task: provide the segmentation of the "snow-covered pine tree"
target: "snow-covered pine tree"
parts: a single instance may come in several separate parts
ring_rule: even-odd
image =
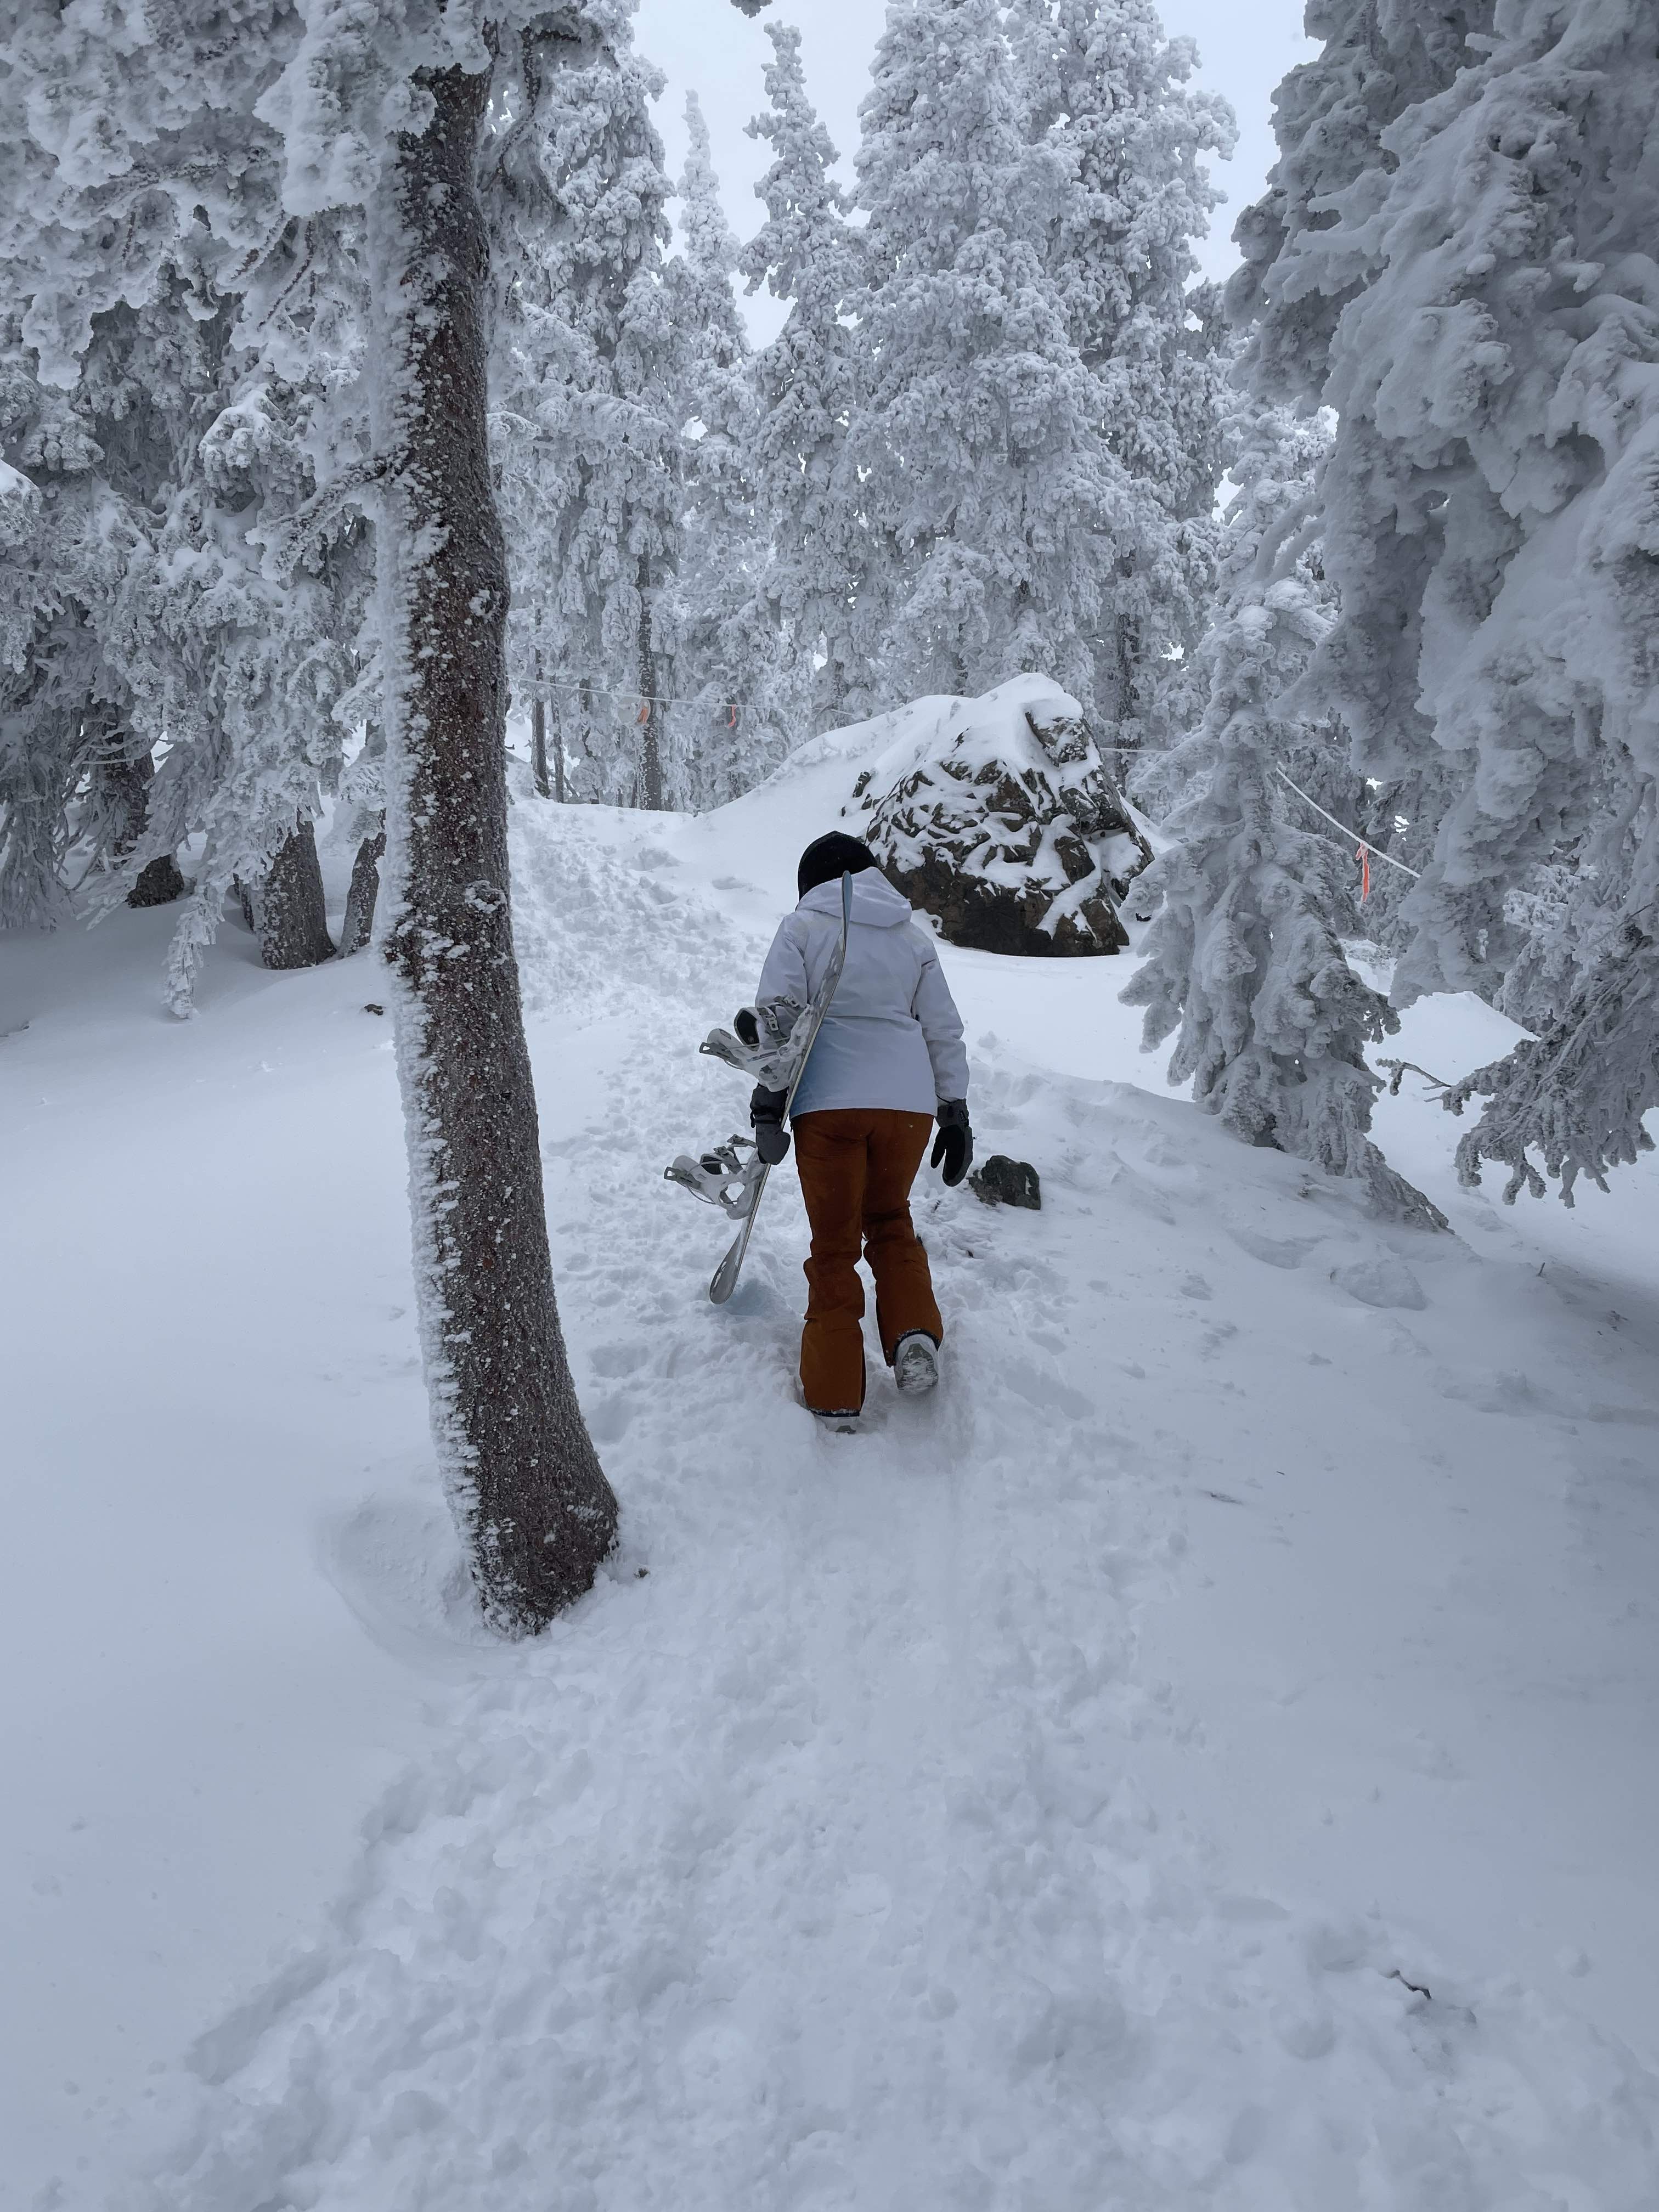
[[[1310,413],[1325,404],[1333,342],[1344,309],[1366,281],[1364,257],[1286,283],[1287,273],[1329,222],[1331,204],[1390,166],[1384,134],[1408,108],[1450,86],[1466,57],[1466,39],[1490,25],[1492,0],[1439,0],[1429,9],[1380,9],[1374,0],[1326,0],[1309,26],[1325,42],[1321,55],[1290,73],[1274,99],[1279,155],[1263,199],[1243,211],[1234,231],[1244,263],[1226,289],[1229,319],[1245,334],[1241,380],[1264,403]],[[1428,739],[1416,688],[1421,595],[1431,556],[1424,532],[1403,528],[1386,562],[1390,598],[1363,592],[1328,640],[1328,665],[1349,664],[1330,706],[1365,695],[1360,715],[1369,732],[1362,761],[1357,743],[1352,764],[1372,797],[1373,835],[1398,817],[1407,822],[1407,842],[1419,866],[1455,782]],[[1338,441],[1328,469],[1322,524],[1331,538],[1325,565],[1338,586],[1349,571],[1341,538],[1353,519],[1363,539],[1370,526],[1344,491],[1353,449],[1346,436]]]
[[[70,837],[70,809],[90,750],[82,726],[100,668],[96,642],[76,583],[72,554],[78,532],[62,529],[75,508],[47,498],[43,461],[30,450],[34,384],[9,346],[0,380],[0,927],[53,927],[69,909],[64,868]],[[91,471],[96,450],[76,426],[72,454],[76,476]],[[14,464],[32,460],[31,473]]]
[[[228,888],[237,884],[265,966],[303,968],[332,957],[313,824],[341,771],[361,690],[356,650],[374,586],[368,527],[355,506],[318,497],[319,451],[343,440],[356,460],[367,427],[361,405],[350,415],[339,404],[339,384],[355,370],[356,321],[343,346],[310,273],[355,250],[358,228],[318,219],[306,238],[277,244],[240,297],[212,289],[217,341],[210,416],[180,465],[157,537],[150,605],[161,661],[154,678],[157,733],[165,728],[177,828],[199,833],[202,846],[172,965],[174,1006],[187,1012],[202,948],[211,940]],[[129,635],[120,657],[127,668],[144,665],[143,641]]]
[[[1431,855],[1401,915],[1408,936],[1394,987],[1400,1004],[1429,990],[1469,988],[1495,998],[1524,955],[1528,1008],[1545,1036],[1454,1091],[1492,1100],[1459,1157],[1470,1179],[1485,1153],[1511,1167],[1510,1190],[1543,1186],[1524,1156],[1532,1143],[1565,1194],[1645,1146],[1643,1115],[1659,1101],[1653,927],[1659,881],[1653,794],[1659,769],[1659,298],[1649,251],[1659,209],[1659,161],[1650,125],[1659,82],[1651,8],[1637,0],[1564,9],[1539,0],[1470,4],[1413,21],[1346,20],[1339,74],[1352,86],[1358,52],[1412,88],[1344,182],[1293,176],[1267,224],[1250,287],[1260,304],[1263,366],[1314,378],[1340,416],[1327,493],[1327,551],[1342,612],[1322,660],[1326,692],[1353,730],[1355,766],[1376,779],[1413,779],[1438,803],[1401,806],[1435,836]],[[1553,874],[1571,895],[1543,898]]]
[[[551,1290],[537,1131],[510,928],[503,747],[506,574],[488,458],[484,327],[490,242],[477,189],[484,137],[533,122],[542,42],[559,29],[548,12],[405,3],[309,15],[280,0],[244,12],[233,39],[217,19],[67,17],[49,0],[32,0],[0,49],[0,260],[27,303],[18,329],[44,386],[76,390],[100,317],[179,278],[244,302],[289,261],[314,356],[322,337],[354,331],[356,349],[338,363],[341,435],[313,425],[318,489],[288,520],[300,546],[328,514],[374,490],[380,568],[393,998],[410,1143],[417,1287],[437,1453],[489,1620],[508,1633],[533,1630],[588,1584],[613,1535],[616,1509],[576,1404]],[[264,453],[263,399],[252,393],[246,453],[231,423],[203,471],[244,472]],[[349,459],[349,426],[364,417],[353,368],[374,371],[375,447]],[[342,250],[368,227],[370,250]]]
[[[153,580],[156,509],[165,507],[171,475],[211,380],[211,348],[199,324],[121,307],[102,318],[80,386],[68,391],[41,384],[21,328],[27,299],[0,280],[0,923],[53,924],[89,900],[95,908],[126,895],[148,904],[177,895],[176,827],[164,844],[160,825],[173,811],[154,788],[155,628],[145,596]],[[122,630],[133,629],[151,678],[147,682],[123,650]],[[75,876],[92,885],[81,902],[71,900],[67,876],[73,848]],[[161,328],[173,343],[160,350],[146,343]]]
[[[1228,291],[1229,313],[1248,330],[1237,375],[1248,396],[1233,421],[1240,490],[1229,515],[1220,574],[1220,611],[1201,656],[1212,690],[1202,726],[1169,764],[1186,793],[1167,828],[1174,842],[1152,873],[1168,902],[1152,929],[1146,966],[1123,995],[1145,1007],[1148,1048],[1181,1024],[1171,1074],[1195,1078],[1195,1095],[1249,1141],[1276,1143],[1338,1173],[1364,1176],[1383,1212],[1422,1218],[1425,1202],[1388,1170],[1368,1133],[1377,1082],[1364,1061],[1364,1045],[1388,1033],[1396,1017],[1350,969],[1338,932],[1352,926],[1351,878],[1320,821],[1279,780],[1284,769],[1323,804],[1334,789],[1336,702],[1313,684],[1313,670],[1331,647],[1339,608],[1325,540],[1339,465],[1317,434],[1299,441],[1289,417],[1314,415],[1325,398],[1325,362],[1341,305],[1307,286],[1263,305],[1276,253],[1319,225],[1324,195],[1341,193],[1381,160],[1382,132],[1419,90],[1446,81],[1461,42],[1437,8],[1433,21],[1397,9],[1384,24],[1373,0],[1328,0],[1311,21],[1327,40],[1322,56],[1288,76],[1275,101],[1280,155],[1265,200],[1243,214],[1235,232],[1247,261]],[[1411,779],[1418,825],[1417,781],[1399,757],[1376,775],[1392,793]],[[1299,761],[1325,781],[1305,782],[1291,763]]]
[[[1332,422],[1237,393],[1226,415],[1224,441],[1231,490],[1220,535],[1216,623],[1190,660],[1188,678],[1202,701],[1194,728],[1175,745],[1141,755],[1135,798],[1147,811],[1161,821],[1192,796],[1215,762],[1215,727],[1206,709],[1218,640],[1226,634],[1245,595],[1257,587],[1259,557],[1273,559],[1293,539],[1290,571],[1307,599],[1310,636],[1328,637],[1339,605],[1322,561],[1321,479],[1331,450]],[[1364,780],[1350,766],[1347,728],[1330,704],[1302,698],[1300,672],[1276,708],[1272,724],[1281,746],[1272,763],[1296,827],[1346,850],[1352,865],[1331,917],[1340,937],[1395,943],[1398,912],[1413,877],[1389,861],[1420,867],[1397,823],[1395,789]],[[1358,842],[1371,848],[1370,866],[1359,866]]]
[[[1319,476],[1327,442],[1323,431],[1267,407],[1247,404],[1234,416],[1231,471],[1237,487],[1226,519],[1220,574],[1222,607],[1200,649],[1210,697],[1201,726],[1170,761],[1184,794],[1164,825],[1170,842],[1144,881],[1164,899],[1146,940],[1146,960],[1121,996],[1145,1009],[1146,1049],[1180,1030],[1169,1079],[1193,1081],[1194,1100],[1249,1143],[1281,1148],[1334,1174],[1364,1176],[1382,1212],[1443,1226],[1435,1208],[1390,1170],[1367,1132],[1379,1082],[1364,1053],[1399,1025],[1385,1000],[1352,973],[1338,932],[1354,924],[1352,861],[1282,782],[1284,769],[1306,790],[1328,793],[1346,746],[1330,714],[1310,720],[1296,706],[1297,688],[1334,620],[1334,603],[1318,562]]]
[[[1316,0],[1307,16],[1307,34],[1324,41],[1319,55],[1290,71],[1274,94],[1274,128],[1279,153],[1263,198],[1242,211],[1233,232],[1243,264],[1226,289],[1229,319],[1250,333],[1249,351],[1263,396],[1316,406],[1325,389],[1331,341],[1344,307],[1364,281],[1363,264],[1352,264],[1337,289],[1286,287],[1283,275],[1310,234],[1328,226],[1327,201],[1387,166],[1383,134],[1406,109],[1449,86],[1468,58],[1468,39],[1489,28],[1495,0],[1437,0],[1409,8],[1380,0]]]
[[[978,694],[1020,669],[1041,668],[1094,709],[1092,635],[1105,608],[1099,548],[1127,517],[1127,487],[1096,432],[1092,387],[1071,342],[1060,296],[1045,272],[1039,245],[1055,217],[1068,181],[1066,156],[1026,137],[998,0],[914,0],[889,9],[861,117],[857,197],[869,216],[864,241],[867,289],[856,301],[865,375],[849,432],[849,452],[867,500],[870,544],[858,602],[857,634],[889,701],[929,692]]]
[[[1079,697],[1109,744],[1139,734],[1125,702],[1146,698],[1167,654],[1194,631],[1194,582],[1206,565],[1208,522],[1175,515],[1133,467],[1134,434],[1111,418],[1122,397],[1082,358],[1079,277],[1056,239],[1093,237],[1076,147],[1062,128],[1036,127],[1032,76],[1016,64],[996,0],[917,0],[891,10],[878,48],[858,162],[860,199],[867,210],[867,290],[858,304],[868,368],[849,441],[870,510],[870,553],[860,614],[876,631],[888,694],[982,690],[1021,669],[1042,668]],[[1174,353],[1190,337],[1184,307],[1168,337]],[[1039,37],[1029,10],[1013,19],[1023,45]],[[1213,434],[1191,457],[1201,474]]]
[[[556,787],[582,799],[624,804],[661,790],[661,708],[640,709],[669,688],[656,665],[669,629],[664,598],[678,567],[681,503],[677,337],[663,289],[670,186],[649,106],[664,80],[634,49],[631,0],[590,0],[556,18],[534,121],[534,177],[514,181],[532,147],[524,132],[493,196],[518,242],[497,268],[498,307],[492,350],[492,427],[514,603],[509,643],[514,695],[546,702]]]
[[[559,191],[563,166],[569,162],[568,112],[581,98],[569,90],[580,72],[613,66],[617,57],[602,42],[580,35],[595,28],[592,11],[573,17],[543,56],[553,87],[532,114],[547,144],[526,143],[526,130],[505,135],[492,150],[489,191],[498,246],[491,260],[490,441],[495,490],[506,542],[509,587],[507,663],[512,702],[531,716],[536,787],[545,796],[566,796],[564,733],[559,712],[562,658],[568,635],[562,597],[567,578],[558,520],[580,490],[580,468],[563,398],[576,368],[576,339],[570,325],[570,271],[565,258],[574,222]]]
[[[874,708],[867,659],[854,646],[851,623],[867,544],[862,495],[846,441],[858,387],[861,334],[842,318],[861,283],[861,234],[850,225],[845,197],[832,174],[838,153],[807,97],[798,29],[771,24],[766,33],[774,50],[764,79],[769,106],[747,130],[772,146],[774,162],[756,188],[767,219],[741,251],[738,264],[750,294],[763,286],[790,308],[782,330],[752,362],[757,413],[748,455],[757,508],[769,532],[768,558],[756,592],[756,622],[772,624],[781,640],[788,710],[815,731],[858,718]]]
[[[1190,39],[1167,39],[1152,0],[1019,0],[1011,16],[1027,131],[1067,155],[1070,173],[1042,244],[1045,267],[1062,301],[1073,343],[1095,385],[1101,434],[1133,489],[1134,522],[1118,534],[1104,616],[1096,635],[1094,702],[1103,742],[1115,742],[1121,759],[1143,744],[1163,745],[1180,726],[1178,708],[1164,696],[1181,672],[1170,650],[1192,653],[1210,617],[1216,544],[1212,513],[1221,469],[1224,356],[1218,346],[1219,298],[1213,286],[1199,286],[1194,248],[1221,196],[1210,182],[1203,157],[1231,154],[1237,127],[1226,101],[1189,87],[1198,54]]]
[[[92,315],[81,353],[54,384],[39,374],[41,349],[23,340],[33,279],[27,259],[6,264],[12,337],[0,375],[4,447],[41,489],[46,523],[31,556],[31,590],[46,624],[16,660],[9,752],[27,756],[36,791],[50,762],[58,799],[34,823],[61,862],[73,841],[83,908],[95,914],[123,896],[148,903],[183,890],[173,854],[185,836],[200,837],[195,887],[175,934],[171,996],[186,1012],[196,966],[233,882],[243,886],[267,965],[302,965],[331,954],[311,828],[324,784],[338,767],[344,732],[335,718],[367,597],[368,564],[350,549],[366,535],[356,516],[306,516],[316,476],[309,441],[329,374],[307,337],[295,367],[285,296],[305,258],[293,240],[274,244],[262,273],[273,281],[256,317],[219,288],[199,222],[177,242],[136,302],[115,296]],[[153,754],[165,740],[166,765],[158,777]]]
[[[678,411],[683,392],[678,369],[681,348],[668,291],[660,270],[637,270],[628,287],[623,342],[617,351],[618,383],[629,420],[621,447],[627,551],[624,599],[631,617],[634,672],[640,700],[638,769],[629,796],[635,805],[659,811],[666,805],[664,735],[666,708],[672,696],[675,594],[682,547],[684,424]]]
[[[1215,624],[1228,618],[1251,583],[1257,556],[1270,532],[1276,540],[1268,557],[1275,557],[1282,526],[1297,538],[1293,573],[1308,591],[1321,624],[1327,629],[1334,611],[1334,595],[1324,580],[1317,543],[1318,473],[1328,453],[1328,430],[1319,422],[1235,392],[1224,415],[1223,443],[1231,489],[1218,530],[1213,620],[1184,671],[1190,694],[1188,732],[1172,745],[1143,753],[1136,762],[1135,800],[1160,821],[1188,798],[1215,759],[1214,730],[1206,716]]]
[[[787,715],[777,698],[783,643],[757,596],[765,543],[751,465],[757,411],[748,341],[732,287],[739,252],[721,207],[706,121],[694,92],[686,97],[688,155],[679,185],[678,246],[665,274],[678,349],[679,414],[684,434],[683,534],[672,614],[676,703],[667,713],[666,787],[675,804],[696,807],[720,804],[757,781],[787,750]]]

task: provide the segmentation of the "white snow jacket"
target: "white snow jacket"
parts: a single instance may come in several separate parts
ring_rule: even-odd
[[[842,1109],[884,1109],[933,1114],[936,1100],[966,1099],[969,1073],[962,1024],[930,938],[913,921],[910,903],[878,871],[868,868],[853,876],[847,958],[836,993],[796,1092],[792,1115]],[[763,970],[757,999],[791,998],[807,1004],[823,980],[839,939],[842,896],[840,878],[811,889],[781,923]]]

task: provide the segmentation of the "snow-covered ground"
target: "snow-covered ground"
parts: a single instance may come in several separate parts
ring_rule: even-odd
[[[775,1177],[744,1288],[723,1312],[703,1296],[726,1225],[659,1176],[672,1153],[741,1126],[744,1086],[694,1046],[748,994],[799,853],[894,729],[822,739],[757,793],[702,820],[552,807],[517,785],[518,913],[562,1314],[590,1421],[625,1510],[623,1548],[592,1595],[532,1648],[483,1638],[430,1471],[412,1323],[395,1085],[373,960],[270,977],[230,927],[191,1025],[160,1012],[165,911],[0,950],[6,1576],[0,2199],[7,2212],[137,2203],[180,2212],[1649,2212],[1659,2197],[1659,1790],[1651,1740],[1659,1690],[1659,1178],[1651,1158],[1571,1212],[1455,1188],[1453,1123],[1411,1079],[1378,1116],[1384,1146],[1452,1217],[1447,1237],[1379,1229],[1345,1190],[1232,1141],[1164,1087],[1117,997],[1130,963],[944,955],[969,1029],[977,1142],[1039,1167],[1042,1214],[994,1212],[925,1176],[921,1210],[951,1334],[941,1396],[901,1406],[876,1362],[865,1432],[824,1438],[791,1397],[804,1226],[792,1176]],[[1492,1057],[1512,1030],[1474,1001],[1419,1009],[1392,1049],[1448,1077]]]

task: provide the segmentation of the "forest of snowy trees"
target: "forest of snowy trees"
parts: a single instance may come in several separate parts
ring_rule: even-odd
[[[1372,1046],[1396,1018],[1350,956],[1357,939],[1394,963],[1393,1000],[1470,990],[1515,1018],[1531,1039],[1447,1096],[1472,1118],[1459,1165],[1563,1194],[1635,1157],[1659,1087],[1659,46],[1648,0],[1310,0],[1318,54],[1280,88],[1269,191],[1237,224],[1242,265],[1224,295],[1196,270],[1234,123],[1147,0],[893,0],[847,181],[808,95],[799,31],[775,21],[751,131],[771,149],[752,236],[732,234],[695,100],[683,174],[669,175],[653,111],[664,80],[634,43],[631,0],[254,0],[234,9],[18,0],[0,62],[0,927],[94,921],[121,903],[177,905],[167,990],[181,1015],[230,902],[276,968],[382,945],[392,969],[440,1457],[500,1626],[533,1627],[589,1579],[616,1513],[570,1389],[550,1282],[506,866],[505,718],[522,717],[546,801],[702,809],[748,790],[805,738],[933,691],[971,696],[1027,671],[1065,686],[1159,834],[1157,918],[1130,994],[1202,1103],[1243,1137],[1364,1180],[1389,1212],[1437,1219],[1371,1141]],[[330,938],[315,842],[325,816],[357,853],[342,943]],[[787,310],[775,339],[750,343],[740,288]]]
[[[1341,941],[1360,927],[1394,955],[1393,1007],[1433,991],[1474,991],[1536,1033],[1512,1054],[1455,1086],[1445,1103],[1488,1102],[1459,1150],[1466,1179],[1488,1158],[1509,1168],[1508,1195],[1559,1176],[1562,1195],[1651,1146],[1642,1122],[1659,1089],[1659,264],[1652,252],[1659,208],[1659,41],[1646,0],[1465,0],[1381,9],[1365,0],[1329,0],[1308,10],[1324,51],[1280,88],[1270,191],[1237,226],[1244,264],[1229,288],[1241,411],[1219,608],[1206,643],[1210,701],[1189,754],[1152,957],[1131,988],[1155,1039],[1182,1025],[1176,1066],[1239,1133],[1370,1178],[1386,1207],[1420,1216],[1424,1202],[1389,1172],[1367,1135],[1376,1082],[1363,1052],[1395,1024],[1391,1006],[1357,977]],[[1329,843],[1332,817],[1389,855],[1358,918]]]
[[[670,177],[652,111],[663,79],[635,47],[627,0],[587,0],[477,27],[491,53],[477,165],[488,226],[489,434],[511,589],[507,682],[537,732],[538,775],[559,799],[699,808],[746,789],[806,734],[934,689],[974,693],[1023,668],[1047,672],[1078,694],[1106,744],[1128,752],[1176,734],[1213,586],[1224,359],[1215,289],[1194,285],[1193,249],[1214,204],[1201,157],[1232,142],[1225,106],[1188,87],[1194,57],[1141,0],[934,0],[896,8],[877,54],[851,195],[806,93],[798,31],[776,24],[754,131],[773,151],[754,235],[732,235],[694,99],[684,173]],[[389,96],[392,65],[360,86],[316,9],[271,2],[226,63],[214,10],[135,57],[99,10],[31,9],[9,43],[3,317],[7,704],[0,911],[11,924],[55,921],[79,897],[126,898],[195,841],[173,982],[180,1011],[227,890],[243,888],[278,963],[319,955],[311,824],[340,799],[374,846],[385,769],[384,460],[371,279],[379,220],[347,108]],[[737,285],[787,304],[781,336],[751,349]],[[459,52],[453,9],[432,11],[432,38]],[[415,28],[404,83],[422,79]]]

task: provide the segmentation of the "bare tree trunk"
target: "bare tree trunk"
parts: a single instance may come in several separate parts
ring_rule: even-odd
[[[660,737],[659,702],[655,696],[656,664],[651,641],[650,571],[646,556],[640,556],[638,578],[641,605],[637,651],[644,732],[642,753],[643,806],[651,811],[662,811],[664,800]]]
[[[566,781],[562,723],[562,716],[556,708],[554,719],[554,795],[556,801],[562,805],[566,799]]]
[[[141,871],[127,897],[126,903],[131,908],[143,908],[173,902],[184,895],[187,886],[174,854],[164,854],[149,860]]]
[[[544,798],[550,796],[546,736],[546,713],[544,701],[538,692],[532,703],[532,769],[537,789]]]
[[[245,915],[249,916],[258,943],[262,965],[272,970],[290,970],[319,964],[334,957],[335,947],[328,933],[322,880],[312,823],[303,817],[271,858],[257,886],[250,892],[239,886]]]
[[[379,890],[379,863],[386,849],[384,826],[373,836],[362,841],[354,861],[343,922],[339,953],[343,958],[363,950],[370,942]]]
[[[532,1633],[589,1587],[616,1534],[617,1507],[579,1410],[551,1284],[535,1105],[510,922],[505,762],[506,553],[488,465],[484,301],[489,246],[473,173],[489,76],[452,69],[422,73],[434,112],[423,135],[399,137],[377,271],[388,337],[387,499],[380,548],[387,614],[388,696],[387,832],[392,910],[387,943],[410,1148],[416,1272],[434,1443],[488,1620],[507,1635]]]
[[[114,857],[125,857],[137,845],[148,825],[149,793],[155,780],[154,758],[147,748],[132,756],[114,755],[111,749],[120,742],[112,710],[106,710],[103,749],[96,760],[96,772],[106,804],[118,823],[111,848]],[[183,895],[186,885],[173,854],[155,856],[141,871],[125,900],[130,908],[143,908],[171,902]]]

